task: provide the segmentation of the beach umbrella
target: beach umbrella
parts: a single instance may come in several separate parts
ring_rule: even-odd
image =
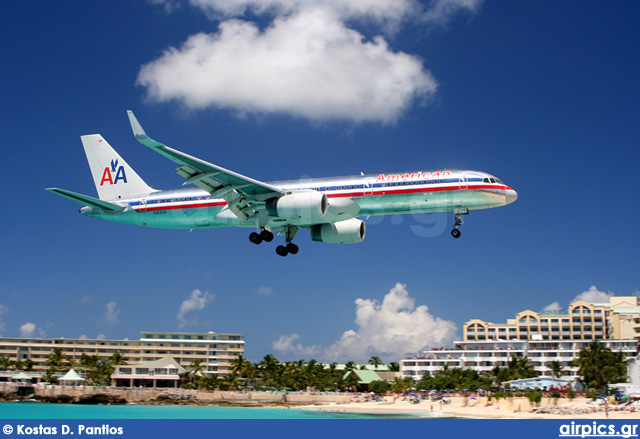
[[[604,395],[597,395],[598,398],[606,398],[606,396]]]

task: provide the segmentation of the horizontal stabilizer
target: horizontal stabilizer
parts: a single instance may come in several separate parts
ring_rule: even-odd
[[[84,205],[100,209],[107,212],[116,213],[122,211],[127,207],[104,201],[85,195],[57,188],[48,188],[47,191],[51,192]]]

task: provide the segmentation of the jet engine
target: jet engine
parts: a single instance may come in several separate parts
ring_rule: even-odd
[[[314,191],[303,192],[287,194],[279,198],[272,198],[266,201],[266,209],[269,215],[287,219],[304,219],[309,220],[320,219],[326,214],[328,206],[328,202],[326,194],[321,193]]]
[[[366,233],[366,226],[364,221],[353,218],[348,220],[337,222],[312,226],[310,229],[312,240],[320,242],[338,244],[359,243],[363,241]]]

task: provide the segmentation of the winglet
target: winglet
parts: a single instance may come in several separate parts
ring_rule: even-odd
[[[127,110],[128,115],[133,132],[134,136],[138,139],[143,138],[148,138],[148,137],[144,130],[131,110]]]

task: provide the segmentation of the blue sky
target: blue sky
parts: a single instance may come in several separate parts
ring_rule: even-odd
[[[255,362],[271,352],[281,359],[364,360],[375,354],[392,361],[425,345],[438,347],[461,335],[462,324],[473,317],[501,323],[523,309],[539,310],[556,302],[564,307],[576,297],[635,294],[640,288],[638,169],[640,161],[640,3],[633,1],[552,2],[460,1],[331,2],[269,1],[263,11],[251,1],[238,1],[235,11],[214,0],[197,3],[50,1],[26,1],[4,5],[0,33],[4,47],[0,50],[5,203],[3,209],[0,298],[0,335],[11,336],[138,338],[140,331],[211,331],[245,333],[247,357]],[[312,242],[304,230],[295,239],[301,250],[296,257],[278,258],[272,245],[254,246],[243,229],[181,231],[148,229],[90,219],[77,213],[79,206],[42,190],[55,186],[95,196],[79,135],[101,133],[152,187],[166,189],[182,185],[174,164],[134,141],[125,110],[132,109],[150,136],[182,151],[260,180],[454,168],[482,170],[496,175],[519,192],[518,202],[502,208],[475,212],[465,218],[461,240],[450,238],[451,214],[371,218],[363,244],[340,246]]]

